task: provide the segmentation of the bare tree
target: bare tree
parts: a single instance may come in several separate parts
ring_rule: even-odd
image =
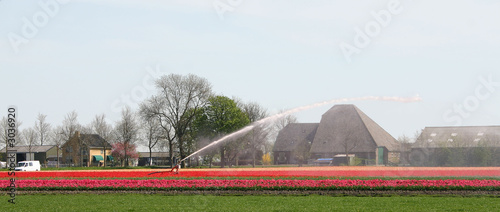
[[[152,151],[153,149],[163,137],[162,127],[161,126],[158,119],[154,117],[148,117],[147,115],[143,116],[141,114],[141,122],[142,126],[141,131],[141,136],[144,140],[149,150],[149,166],[152,166]]]
[[[7,156],[8,147],[9,143],[8,131],[9,127],[8,119],[6,117],[2,117],[1,121],[0,122],[0,142],[2,145],[5,144],[5,151],[6,149],[5,155]],[[19,132],[19,127],[22,123],[21,121],[17,120],[16,119],[17,122],[15,128],[17,133],[16,134],[15,141],[14,145],[18,145],[22,143],[21,134],[20,130]],[[4,159],[7,160],[7,158]]]
[[[174,147],[176,143],[174,130],[173,127],[168,120],[168,118],[165,114],[161,112],[163,109],[163,102],[160,97],[154,96],[149,99],[141,103],[140,110],[141,117],[148,119],[156,119],[158,123],[162,129],[160,137],[161,139],[166,141],[165,143],[161,142],[159,147],[168,149],[170,159],[172,168],[175,165],[173,164],[174,158]]]
[[[160,92],[150,100],[157,103],[151,112],[155,115],[161,116],[164,122],[163,126],[169,129],[173,130],[173,136],[169,138],[177,141],[177,144],[181,158],[185,158],[187,155],[185,140],[190,126],[198,110],[207,104],[207,100],[211,94],[211,85],[206,79],[190,74],[186,76],[172,74],[162,77],[156,81],[156,85]]]
[[[356,139],[356,127],[353,126],[348,124],[349,123],[346,119],[345,121],[344,119],[343,124],[342,123],[339,127],[343,133],[340,135],[342,139],[340,143],[341,146],[345,154],[346,164],[347,166],[351,165],[349,159],[349,153],[351,153],[355,148],[359,146],[360,142],[360,140]]]
[[[35,123],[35,130],[38,134],[38,138],[40,139],[40,145],[44,145],[44,142],[45,140],[48,136],[50,132],[51,126],[50,124],[46,122],[46,115],[39,113],[37,117],[37,121]]]
[[[267,140],[268,136],[270,132],[270,127],[266,125],[260,125],[254,127],[245,137],[247,140],[247,146],[251,150],[252,154],[252,166],[255,167],[256,161],[256,154],[258,150],[265,148],[265,144]],[[261,106],[254,102],[250,102],[252,103],[243,104],[241,107],[248,117],[251,123],[255,122],[268,116],[267,111]]]
[[[118,122],[116,126],[116,130],[118,141],[123,143],[123,145],[125,156],[125,166],[129,166],[129,155],[128,153],[130,146],[136,142],[138,134],[138,127],[135,115],[128,106],[122,110],[122,117],[120,121]]]
[[[297,123],[297,119],[294,115],[290,114],[291,115],[287,115],[282,118],[279,119],[274,122],[274,124],[273,129],[276,135],[277,135],[279,131],[280,131],[289,124],[292,123]],[[281,110],[280,114],[282,112]]]
[[[64,138],[64,143],[68,142],[76,133],[76,132],[81,130],[82,126],[78,123],[78,115],[76,111],[73,111],[66,114],[61,127],[59,130],[61,130],[60,135],[61,133],[63,140]],[[81,167],[83,165],[82,148],[82,147],[79,143],[80,147],[79,154],[80,159],[79,161]]]
[[[261,150],[264,148],[264,144],[266,143],[268,135],[270,130],[265,126],[255,126],[248,134],[248,138],[247,136],[249,142],[248,144],[252,152],[252,166],[255,167],[256,161],[256,155],[257,151]]]
[[[297,123],[297,119],[294,115],[290,114],[289,114],[275,121],[272,125],[268,136],[270,142],[266,142],[264,148],[265,146],[265,152],[272,152],[273,147],[276,140],[276,138],[281,130],[289,124],[292,123]],[[280,113],[284,111],[280,111],[279,113]]]
[[[25,140],[26,145],[27,143],[29,155],[30,159],[26,158],[26,160],[33,160],[35,159],[31,157],[32,153],[32,147],[37,144],[36,143],[38,139],[38,135],[36,131],[32,127],[25,129],[22,132],[22,136]]]
[[[397,138],[398,144],[399,153],[392,153],[398,155],[396,161],[392,161],[400,164],[409,164],[409,157],[411,150],[411,146],[410,141],[411,143],[412,138],[403,134]]]
[[[59,154],[59,150],[61,147],[66,141],[64,134],[62,133],[63,131],[63,127],[61,126],[57,126],[53,129],[52,129],[49,135],[52,137],[52,142],[56,147],[56,151],[57,163],[56,167],[59,168],[60,161]]]
[[[81,129],[81,125],[78,122],[78,115],[76,111],[72,111],[72,112],[67,113],[63,121],[61,129],[62,131],[60,132],[64,137],[65,142],[69,141],[74,135],[76,132],[77,131]]]
[[[100,115],[96,115],[95,117],[90,124],[89,129],[90,127],[91,133],[92,132],[99,135],[104,139],[101,144],[103,149],[104,157],[104,159],[103,166],[106,167],[106,163],[107,157],[106,149],[110,147],[108,142],[112,140],[113,138],[113,128],[110,123],[109,125],[106,121],[105,113]]]

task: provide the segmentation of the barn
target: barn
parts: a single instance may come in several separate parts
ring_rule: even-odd
[[[300,144],[311,144],[303,146],[309,147],[309,158],[313,160],[322,159],[332,159],[344,155],[347,164],[354,165],[385,165],[399,162],[399,146],[397,140],[364,113],[357,106],[350,104],[343,104],[334,106],[322,115],[320,123],[312,124],[295,124],[285,127],[279,134],[276,141],[274,150],[275,160],[275,164],[288,163],[296,163],[293,152],[296,151]],[[351,154],[357,160],[347,160]]]
[[[500,166],[500,126],[451,126],[449,127],[426,127],[412,146],[410,156],[411,165],[416,166]]]

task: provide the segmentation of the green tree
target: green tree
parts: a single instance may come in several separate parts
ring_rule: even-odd
[[[234,100],[224,96],[213,96],[208,99],[208,104],[196,113],[196,118],[193,126],[197,138],[207,137],[212,140],[223,136],[223,135],[231,133],[241,128],[250,123],[249,119],[245,113],[238,107]],[[221,167],[224,168],[226,159],[226,153],[234,153],[239,146],[232,143],[220,145]]]

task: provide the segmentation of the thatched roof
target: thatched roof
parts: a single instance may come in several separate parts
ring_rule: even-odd
[[[390,151],[398,151],[398,143],[392,136],[354,105],[335,105],[323,115],[313,142],[311,149],[311,153],[345,153],[346,146],[349,150],[349,152],[374,152],[378,146],[384,146]]]
[[[415,148],[429,148],[452,147],[500,147],[500,126],[462,126],[460,127],[426,127],[418,138],[413,146]]]
[[[315,134],[319,124],[317,123],[291,123],[281,130],[278,135],[274,146],[273,151],[292,151],[302,142],[313,142]]]

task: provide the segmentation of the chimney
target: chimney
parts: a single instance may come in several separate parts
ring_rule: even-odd
[[[80,138],[80,132],[79,131],[75,131],[75,134],[77,138]]]

